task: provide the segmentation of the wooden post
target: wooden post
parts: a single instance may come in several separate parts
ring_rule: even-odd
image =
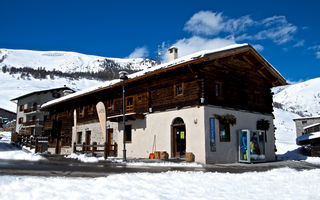
[[[36,138],[35,143],[35,153],[38,153],[38,138]]]
[[[107,148],[108,150],[108,145],[106,141],[104,144],[104,159],[107,159],[108,155],[108,151]]]
[[[92,145],[92,156],[96,157],[96,155],[95,151],[97,150],[97,145],[96,147],[97,143],[98,142],[93,142]]]
[[[84,141],[82,145],[82,149],[81,153],[84,154],[86,149],[85,148],[86,143]]]
[[[76,153],[76,142],[74,142],[73,147],[73,153]]]

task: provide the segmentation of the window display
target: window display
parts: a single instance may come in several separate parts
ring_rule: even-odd
[[[239,161],[242,162],[258,162],[265,161],[265,131],[255,130],[249,130],[245,129],[239,131]]]

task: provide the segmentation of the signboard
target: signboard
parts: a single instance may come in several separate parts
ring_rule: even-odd
[[[215,121],[213,117],[210,117],[209,120],[209,127],[210,143],[210,149],[212,152],[216,152],[216,147],[215,132]]]
[[[103,102],[98,102],[96,106],[98,116],[101,128],[103,139],[104,137],[104,144],[106,141],[106,111],[105,106]]]

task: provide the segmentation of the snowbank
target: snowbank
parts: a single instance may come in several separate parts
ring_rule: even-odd
[[[61,177],[53,178],[44,177],[12,176],[2,176],[0,180],[0,187],[1,189],[0,198],[8,200],[59,199],[110,199],[114,200],[121,199],[150,199],[157,200],[164,199],[168,200],[172,199],[176,200],[203,199],[243,199],[247,200],[264,199],[320,199],[320,194],[318,190],[320,179],[320,169],[302,171],[298,171],[287,168],[283,168],[264,172],[254,172],[238,174],[222,173],[186,172],[170,172],[153,174],[149,173],[141,173],[112,175],[107,177],[95,178],[65,178]]]
[[[0,140],[0,159],[17,160],[21,160],[36,161],[46,159],[37,154],[31,153],[27,153],[21,150],[10,144],[11,138],[11,133],[9,132],[3,132],[0,134],[4,137]]]
[[[155,160],[151,160],[147,162],[139,162],[133,161],[123,162],[123,160],[119,158],[111,157],[110,157],[106,159],[106,161],[121,163],[130,166],[144,166],[163,167],[203,167],[201,164],[195,163],[180,162],[178,163],[166,161],[161,161],[159,162]],[[97,163],[97,162],[105,160],[104,158],[102,157],[94,157],[89,154],[77,154],[73,153],[73,154],[65,156],[65,158],[76,159],[82,162],[89,163]]]

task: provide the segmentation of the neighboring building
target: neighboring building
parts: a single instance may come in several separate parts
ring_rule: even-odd
[[[11,100],[17,104],[16,127],[16,132],[22,135],[33,135],[35,136],[40,135],[43,131],[43,126],[44,122],[47,118],[48,113],[40,111],[41,105],[47,102],[61,97],[74,91],[67,87],[61,87],[59,88],[49,89],[47,90],[37,91],[20,96],[15,98]]]
[[[263,135],[253,135],[260,141],[259,154],[264,154],[264,161],[271,161],[275,159],[275,148],[273,118],[272,95],[270,88],[286,84],[285,79],[251,46],[247,44],[229,46],[221,49],[209,51],[203,51],[177,59],[177,52],[176,48],[171,48],[169,58],[173,58],[169,62],[129,75],[129,79],[124,81],[116,80],[108,81],[99,86],[74,93],[65,97],[45,103],[42,108],[49,111],[51,121],[44,126],[49,136],[49,152],[67,154],[71,152],[73,142],[82,143],[104,143],[96,107],[97,103],[103,102],[105,109],[99,109],[99,114],[106,112],[106,143],[118,142],[118,156],[122,158],[123,140],[123,134],[125,130],[125,140],[128,158],[147,158],[154,150],[168,152],[171,158],[184,156],[186,152],[193,152],[196,162],[207,163],[227,163],[239,161],[239,153],[242,149],[238,135],[240,130],[256,130],[259,121],[267,125],[266,139]],[[123,111],[122,94],[122,87],[125,83],[125,104],[126,126],[123,128],[122,115]]]
[[[0,108],[0,123],[5,123],[9,121],[13,121],[12,120],[16,119],[16,113],[12,112],[2,108]]]
[[[313,131],[314,127],[316,130],[318,125],[320,122],[320,116],[316,116],[318,117],[305,117],[301,118],[293,119],[296,125],[296,136],[299,137],[305,134],[312,133],[309,131],[315,132],[317,131]]]

